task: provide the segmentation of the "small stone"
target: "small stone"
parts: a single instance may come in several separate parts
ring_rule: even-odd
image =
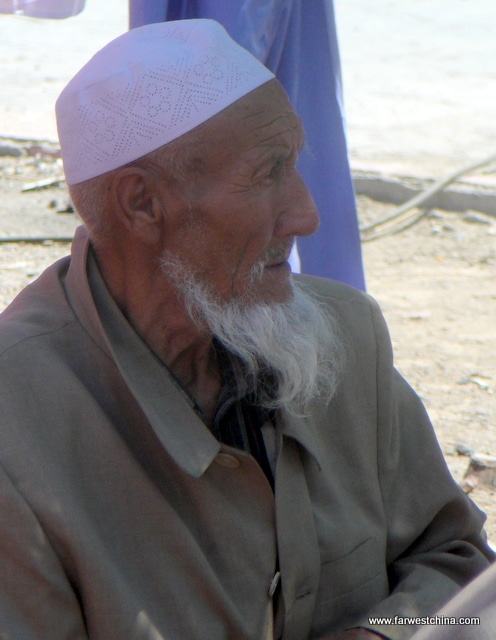
[[[61,157],[61,153],[60,148],[54,147],[50,147],[45,145],[39,144],[34,144],[26,147],[27,155],[35,157],[44,157],[53,159],[57,159]]]
[[[496,487],[496,457],[483,454],[472,454],[469,466],[465,475],[462,487],[466,493],[469,493],[475,489],[479,484],[479,483],[492,488]]]
[[[70,200],[68,200],[63,203],[59,203],[59,207],[57,209],[57,213],[62,214],[70,214],[75,212],[74,206]]]
[[[19,157],[25,154],[22,147],[18,145],[10,144],[0,144],[0,156]]]
[[[462,215],[462,219],[466,222],[474,224],[479,224],[492,225],[495,219],[475,211],[469,210]]]
[[[458,455],[463,456],[468,456],[468,457],[472,456],[475,452],[475,450],[463,444],[456,444],[455,446],[455,450]]]
[[[431,209],[426,213],[426,217],[430,219],[438,220],[444,218],[444,216],[439,210],[435,209]]]

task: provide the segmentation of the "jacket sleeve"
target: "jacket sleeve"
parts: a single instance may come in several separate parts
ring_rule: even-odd
[[[378,469],[388,530],[387,561],[391,595],[374,608],[361,622],[361,626],[374,630],[393,640],[404,640],[414,634],[415,626],[404,622],[406,618],[431,616],[464,585],[485,568],[493,558],[482,529],[485,516],[466,496],[455,482],[448,469],[426,412],[418,396],[393,367],[390,339],[384,320],[376,304],[372,301],[378,358],[377,374],[378,440]],[[370,623],[370,617],[402,617],[393,624]]]
[[[70,584],[64,571],[42,528],[29,507],[0,466],[0,637],[14,640],[88,640],[76,595]]]

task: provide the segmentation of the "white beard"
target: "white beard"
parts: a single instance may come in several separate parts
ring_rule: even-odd
[[[224,302],[217,298],[208,284],[181,263],[177,257],[168,252],[161,259],[162,272],[172,284],[185,305],[188,313],[199,329],[210,332],[228,351],[241,359],[247,375],[257,380],[258,404],[266,409],[284,409],[295,416],[307,415],[311,401],[317,398],[326,403],[330,401],[336,390],[344,352],[341,342],[338,338],[334,318],[296,282],[292,282],[293,298],[287,303],[258,303],[245,301],[254,299],[253,292],[264,271],[258,263],[252,270],[249,279],[251,289],[249,296]],[[266,379],[272,382],[269,388],[260,383]]]

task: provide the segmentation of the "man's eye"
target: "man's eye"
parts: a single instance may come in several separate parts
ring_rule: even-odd
[[[271,167],[270,171],[266,174],[266,178],[272,179],[276,177],[280,174],[283,169],[284,165],[284,163],[282,160],[277,162]]]

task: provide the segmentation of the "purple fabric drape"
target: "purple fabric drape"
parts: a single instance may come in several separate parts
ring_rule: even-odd
[[[77,15],[83,10],[85,4],[85,0],[0,0],[0,13],[22,15],[31,17],[42,18],[62,19]]]
[[[321,216],[321,227],[312,237],[297,239],[302,272],[336,279],[361,289],[365,288],[356,210],[352,181],[348,160],[343,117],[340,64],[332,0],[130,0],[130,28],[153,22],[200,17],[215,19],[223,24],[233,38],[255,55],[274,72],[286,90],[305,127],[308,149],[300,155],[299,169],[313,196]]]

